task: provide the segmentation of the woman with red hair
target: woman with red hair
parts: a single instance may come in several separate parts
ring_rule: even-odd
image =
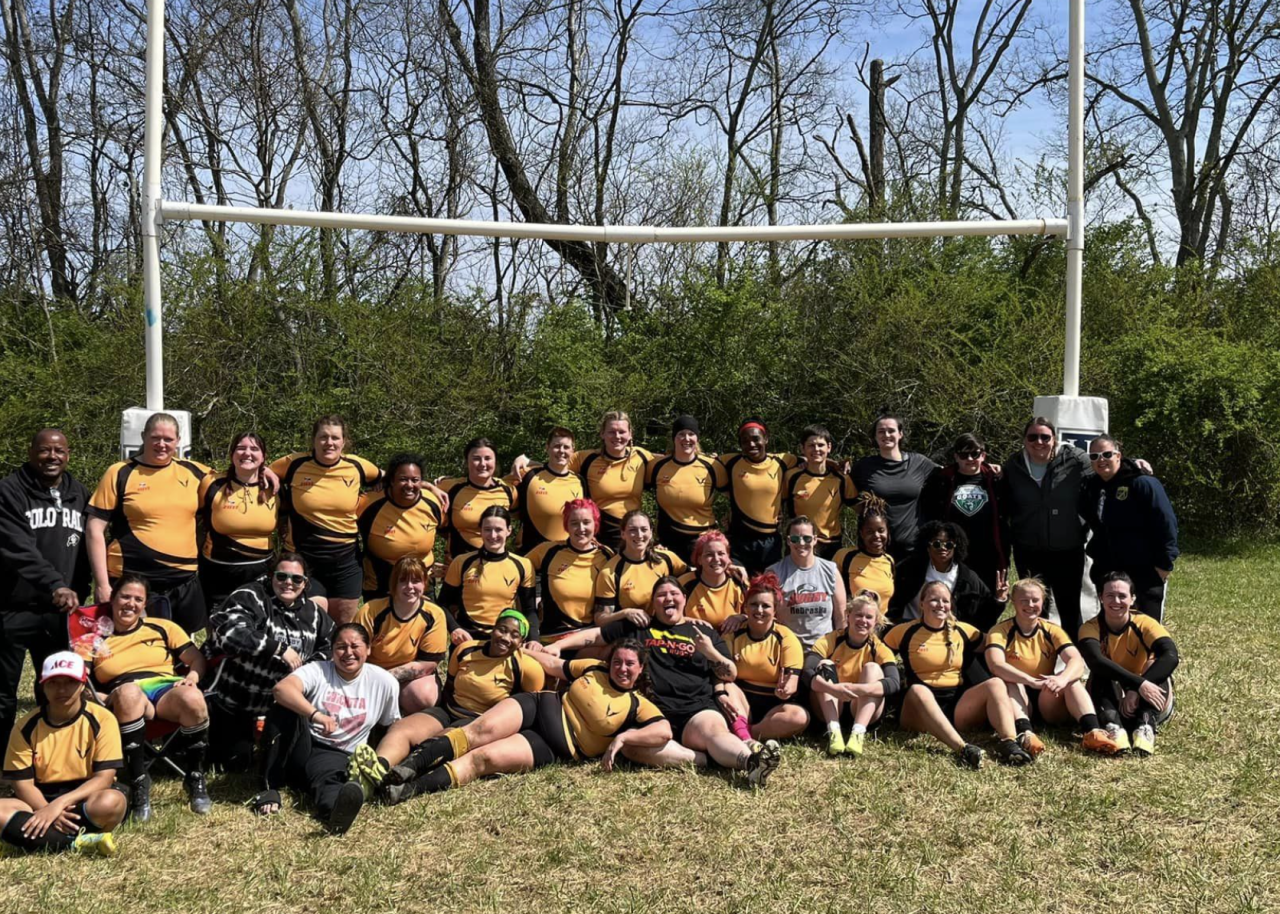
[[[680,576],[679,582],[686,596],[685,616],[706,623],[722,631],[727,620],[741,613],[746,594],[746,586],[738,576],[731,573],[732,566],[729,541],[719,530],[710,530],[700,535],[695,542],[692,553],[693,569]]]
[[[614,553],[609,548],[601,545],[596,539],[601,523],[601,513],[595,502],[588,498],[575,498],[565,503],[562,512],[563,523],[569,538],[558,542],[542,542],[525,556],[533,564],[537,578],[542,641],[549,644],[559,640],[567,635],[593,625],[596,578]]]
[[[782,589],[776,574],[766,573],[752,579],[745,600],[745,624],[724,638],[737,673],[735,681],[720,686],[721,700],[734,732],[744,739],[781,739],[796,735],[807,727],[810,717],[808,710],[797,699],[801,672],[804,666],[804,649],[799,639],[790,629],[775,620],[783,599]]]

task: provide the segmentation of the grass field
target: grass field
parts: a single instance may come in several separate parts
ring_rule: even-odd
[[[371,911],[650,911],[763,912],[818,911],[963,912],[1280,911],[1280,680],[1270,662],[1280,656],[1280,625],[1273,602],[1280,591],[1280,547],[1242,547],[1225,556],[1187,555],[1180,563],[1171,591],[1170,627],[1179,644],[1178,711],[1150,760],[1086,757],[1065,733],[1050,735],[1048,752],[1030,769],[959,770],[938,744],[926,737],[882,736],[859,762],[827,759],[813,743],[791,744],[768,790],[754,795],[715,773],[634,770],[607,776],[596,766],[556,767],[365,813],[345,838],[326,837],[302,808],[291,806],[273,820],[256,820],[240,805],[253,792],[250,782],[213,778],[215,813],[200,820],[186,810],[179,781],[161,781],[156,788],[157,816],[146,826],[119,829],[120,854],[111,861],[68,856],[0,859],[0,912],[29,912]]]

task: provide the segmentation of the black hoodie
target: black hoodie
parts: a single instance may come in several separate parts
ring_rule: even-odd
[[[83,532],[84,517],[90,495],[85,486],[64,471],[58,490],[53,490],[25,463],[20,469],[0,481],[0,611],[53,611],[52,594],[59,587],[71,587],[82,600],[89,594],[89,567]]]

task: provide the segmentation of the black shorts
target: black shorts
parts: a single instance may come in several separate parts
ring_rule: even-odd
[[[723,719],[723,714],[717,705],[712,701],[701,707],[690,709],[682,708],[680,713],[673,713],[663,710],[663,714],[671,727],[673,738],[678,742],[684,743],[684,730],[694,717],[707,711],[711,711]]]
[[[615,552],[620,551],[622,538],[621,518],[602,512],[600,529],[597,533],[596,539],[599,543],[608,547]]]
[[[782,553],[782,537],[777,533],[762,533],[744,530],[730,531],[728,536],[731,546],[731,556],[733,561],[743,566],[751,577],[761,573],[770,566],[780,561]]]
[[[930,691],[946,719],[954,725],[955,721],[955,714],[958,703],[965,690],[960,687],[945,689],[939,689],[931,688]]]
[[[87,811],[86,804],[88,798],[84,798],[71,805],[67,810],[78,817],[78,825],[87,832],[96,833],[104,831],[102,827],[93,821]],[[50,802],[82,785],[77,783],[68,786],[64,789],[58,789],[38,788],[46,801]],[[129,795],[127,789],[117,782],[107,789],[114,789],[124,794],[127,800]]]
[[[552,692],[524,693],[514,696],[519,703],[523,712],[522,727],[519,735],[528,741],[534,754],[535,767],[540,767],[554,760],[570,761],[576,757],[563,715],[560,695]]]
[[[270,570],[270,560],[240,564],[231,564],[216,562],[202,557],[199,566],[199,576],[207,607],[211,612],[216,611],[232,592],[269,574]]]
[[[779,698],[774,694],[765,694],[752,692],[743,689],[743,693],[747,700],[749,711],[749,722],[759,723],[770,711],[779,706],[789,702]]]
[[[351,546],[349,550],[339,554],[320,556],[304,552],[302,554],[310,571],[311,582],[322,585],[324,595],[332,599],[349,600],[357,600],[361,597],[363,574],[355,547]],[[316,595],[309,587],[308,595]]]
[[[147,606],[147,615],[171,620],[189,634],[194,636],[205,628],[207,623],[207,613],[204,595],[199,576],[193,572],[184,577],[170,582],[152,581]],[[113,590],[118,582],[116,578],[110,582]]]
[[[815,554],[819,557],[828,560],[833,560],[835,555],[842,547],[842,543],[839,539],[831,542],[819,541],[815,547]]]
[[[479,715],[459,708],[447,708],[438,706],[423,709],[414,713],[425,715],[435,720],[444,728],[460,728],[479,717]]]
[[[692,566],[692,555],[694,546],[701,532],[694,533],[678,531],[669,524],[665,524],[660,516],[658,524],[657,533],[658,541],[661,545],[677,555],[687,564]]]

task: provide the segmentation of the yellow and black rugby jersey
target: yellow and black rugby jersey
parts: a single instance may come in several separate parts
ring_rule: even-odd
[[[790,517],[808,516],[814,523],[816,535],[822,543],[839,542],[842,536],[841,513],[842,507],[853,502],[858,494],[851,477],[845,475],[829,463],[825,472],[820,475],[811,473],[803,463],[787,472],[784,483],[784,509]]]
[[[880,597],[880,606],[883,611],[887,610],[894,591],[895,561],[888,553],[878,556],[872,556],[854,547],[846,547],[837,552],[833,560],[842,573],[846,584],[848,597],[852,598],[858,591],[865,589],[877,593]]]
[[[88,514],[108,522],[112,537],[108,550],[108,574],[114,580],[126,571],[143,574],[156,586],[181,582],[197,569],[198,547],[196,536],[196,518],[200,508],[200,486],[210,468],[192,461],[175,459],[163,467],[150,465],[134,459],[114,464],[104,473],[89,503]]]
[[[1047,620],[1038,619],[1031,633],[1025,635],[1017,625],[1015,617],[999,623],[987,633],[985,645],[986,649],[997,648],[1004,652],[1006,662],[1019,671],[1032,676],[1047,676],[1054,672],[1058,655],[1065,649],[1072,646],[1072,641],[1061,627]]]
[[[595,501],[601,512],[616,523],[629,511],[640,508],[648,467],[654,458],[652,453],[640,447],[629,447],[621,458],[612,458],[601,449],[581,450],[574,453],[569,467],[581,477],[588,497]]]
[[[500,556],[481,550],[467,553],[452,560],[448,567],[440,597],[442,603],[455,611],[456,620],[460,626],[474,633],[489,634],[503,609],[515,608],[526,616],[532,628],[531,637],[536,633],[536,581],[532,563],[526,558],[509,553]]]
[[[682,534],[697,535],[715,526],[713,498],[716,491],[724,490],[727,484],[727,476],[723,465],[714,459],[703,455],[695,455],[688,463],[681,463],[672,455],[663,455],[649,465],[647,486],[655,492],[660,524]]]
[[[740,613],[745,602],[746,588],[740,581],[728,574],[725,582],[718,586],[713,586],[703,581],[699,571],[690,570],[680,576],[679,581],[686,595],[685,617],[703,621],[717,628],[730,616]]]
[[[515,488],[506,480],[494,477],[488,486],[482,488],[470,482],[467,477],[443,479],[438,486],[449,496],[448,525],[450,529],[448,554],[449,558],[456,558],[467,552],[481,548],[483,543],[480,531],[480,518],[484,511],[495,505],[503,507],[514,514],[518,502]]]
[[[390,575],[395,563],[405,556],[417,556],[430,568],[434,561],[434,550],[438,529],[447,523],[435,492],[424,489],[420,498],[409,508],[400,508],[384,493],[368,493],[361,498],[357,525],[363,545],[363,570],[362,591],[382,595],[388,593]]]
[[[540,611],[541,622],[540,631],[542,638],[549,641],[563,635],[591,625],[594,613],[596,579],[614,554],[606,547],[598,546],[589,551],[579,552],[567,542],[543,542],[525,557],[533,564],[537,577],[541,600]]]
[[[324,465],[310,453],[295,453],[272,462],[271,468],[280,478],[284,499],[282,504],[288,517],[287,548],[315,556],[339,555],[354,548],[357,540],[357,511],[363,490],[379,481],[382,473],[373,463],[355,455],[344,455],[331,465]]]
[[[810,650],[821,659],[830,661],[835,665],[838,681],[842,683],[856,683],[860,681],[863,668],[867,663],[875,663],[883,667],[896,662],[893,652],[874,634],[860,645],[855,645],[849,640],[847,630],[830,632],[818,639]]]
[[[1138,612],[1131,612],[1128,622],[1118,631],[1113,631],[1105,622],[1101,614],[1085,624],[1080,630],[1080,642],[1091,639],[1100,641],[1103,656],[1132,673],[1141,676],[1146,668],[1148,661],[1154,656],[1153,647],[1158,640],[1172,637],[1167,629],[1152,617]]]
[[[964,664],[982,644],[983,635],[977,628],[956,620],[949,635],[945,628],[935,630],[925,625],[921,619],[895,625],[884,636],[884,643],[901,658],[907,685],[919,683],[935,689],[957,688],[962,685]]]
[[[784,479],[787,470],[797,462],[793,454],[769,454],[759,463],[754,463],[741,453],[731,453],[719,456],[718,460],[724,468],[727,478],[727,491],[731,506],[730,531],[748,531],[754,533],[776,533],[781,514]]]
[[[776,624],[760,639],[753,638],[746,625],[725,637],[730,657],[737,668],[736,683],[746,692],[772,694],[778,685],[783,671],[798,674],[804,667],[804,648],[797,636],[787,626]]]
[[[200,485],[199,496],[206,532],[202,555],[216,562],[236,564],[263,561],[272,555],[272,540],[278,525],[279,497],[269,493],[258,483],[246,485],[234,477],[225,474],[220,476],[207,475]]]
[[[394,612],[389,598],[380,598],[364,603],[355,620],[369,632],[371,640],[368,662],[388,670],[415,661],[442,661],[447,654],[449,643],[449,634],[444,609],[425,598],[408,620],[400,620]]]
[[[193,646],[190,636],[172,621],[160,618],[143,618],[129,632],[117,632],[105,638],[97,656],[90,662],[93,681],[109,691],[123,683],[150,677],[175,675],[175,662],[186,649]]]
[[[562,699],[562,709],[570,746],[575,749],[575,758],[596,758],[602,755],[619,732],[640,727],[664,718],[662,713],[649,699],[635,691],[618,689],[609,678],[608,664],[598,660],[575,660],[565,664],[570,684]]]
[[[43,709],[37,708],[24,716],[10,734],[3,766],[3,778],[11,780],[31,780],[47,798],[73,790],[97,772],[123,768],[122,743],[118,722],[112,713],[103,706],[82,699],[79,713],[69,722],[57,726],[49,722]]]
[[[544,466],[530,469],[517,486],[517,499],[521,524],[518,543],[520,551],[527,555],[535,547],[544,542],[558,543],[567,539],[568,533],[563,520],[563,510],[565,503],[585,497],[585,490],[580,477],[571,471],[559,474]]]
[[[596,608],[608,610],[638,608],[648,613],[654,588],[660,578],[667,575],[678,576],[687,571],[688,566],[676,555],[660,546],[652,549],[651,556],[647,561],[633,562],[621,552],[611,558],[596,578]]]
[[[504,699],[522,692],[538,692],[545,688],[545,673],[541,665],[522,649],[504,658],[491,657],[486,652],[487,642],[472,640],[459,645],[454,650],[449,665],[448,678],[444,694],[444,705],[454,717],[461,717],[482,714]]]

